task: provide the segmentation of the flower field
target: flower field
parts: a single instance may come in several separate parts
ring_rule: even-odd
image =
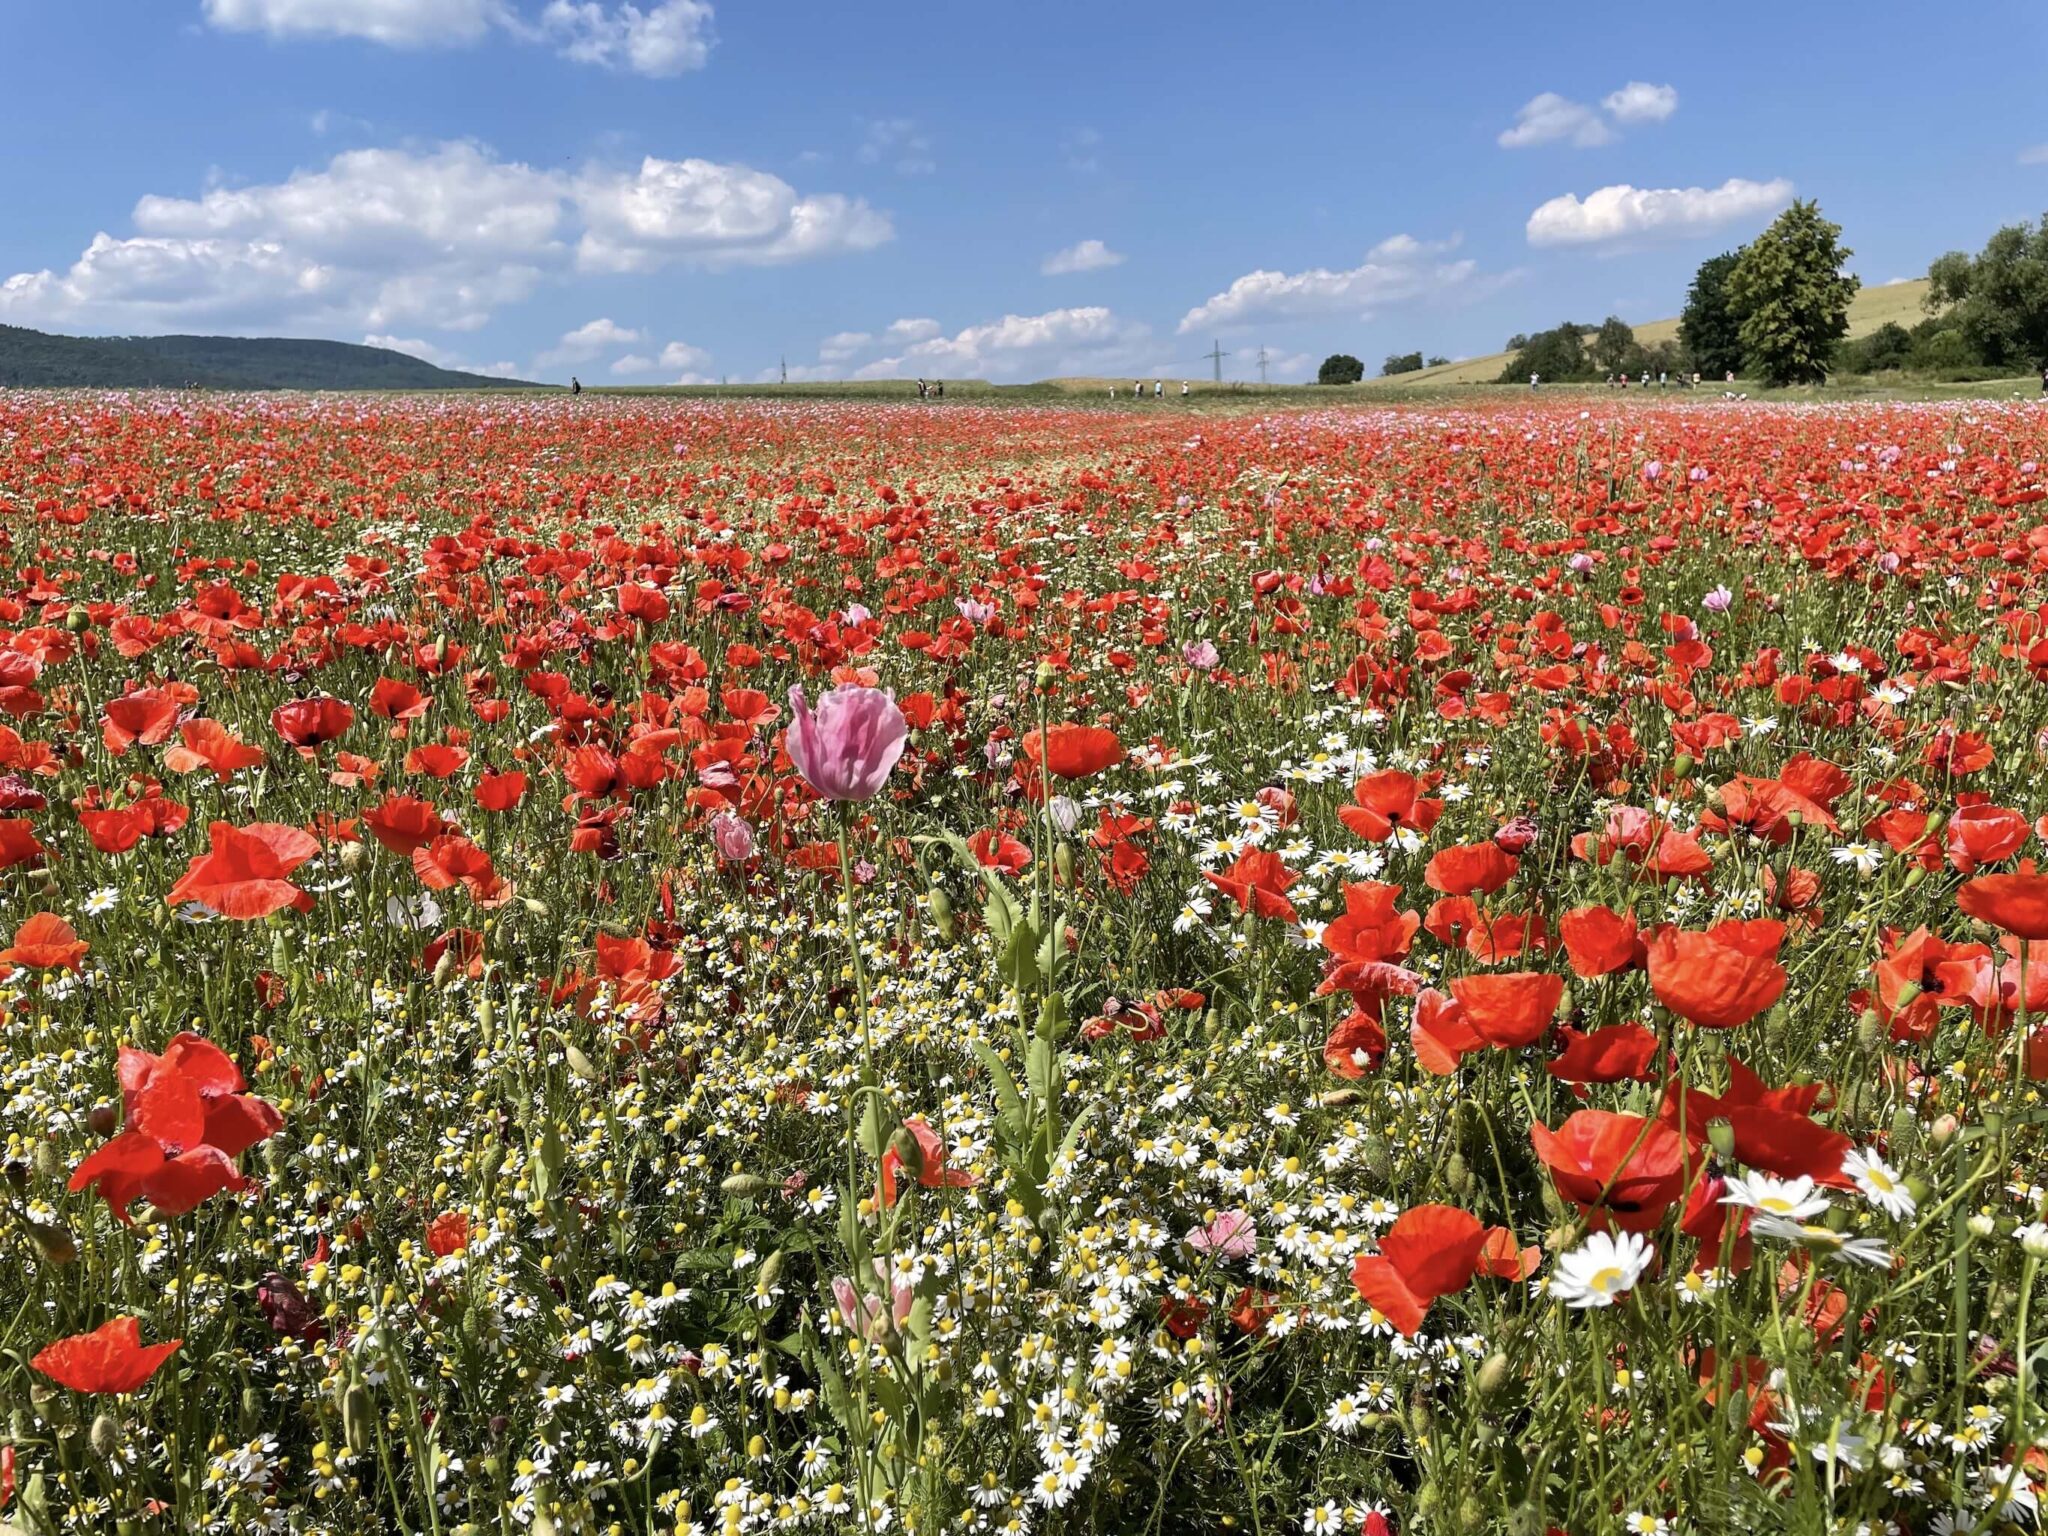
[[[2035,1529],[2048,1462],[2048,1166],[2048,794],[2048,414],[2022,406],[1533,405],[1272,415],[508,398],[451,402],[0,395],[0,1404],[0,1529],[11,1533],[1342,1532],[1969,1532]]]

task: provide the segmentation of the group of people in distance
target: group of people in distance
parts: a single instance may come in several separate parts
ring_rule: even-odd
[[[1132,397],[1142,401],[1146,396],[1145,380],[1134,380],[1131,392]],[[1151,394],[1154,399],[1164,399],[1164,384],[1162,379],[1154,379],[1151,385]],[[1180,395],[1184,398],[1190,396],[1191,390],[1189,381],[1183,380],[1180,385]],[[1117,387],[1113,385],[1109,389],[1109,396],[1112,400],[1118,397]]]
[[[943,380],[927,380],[921,377],[915,380],[919,399],[944,399]]]

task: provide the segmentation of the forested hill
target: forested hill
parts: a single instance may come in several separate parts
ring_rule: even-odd
[[[322,340],[204,336],[74,337],[0,325],[0,387],[208,388],[254,390],[439,390],[526,387],[519,381],[443,369],[404,353],[384,348]]]

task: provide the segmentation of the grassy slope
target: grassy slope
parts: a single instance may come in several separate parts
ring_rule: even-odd
[[[1861,289],[1850,306],[1848,335],[1853,339],[1869,333],[1891,320],[1910,327],[1926,316],[1921,304],[1928,286],[1924,278],[1905,282]],[[1513,356],[1505,352],[1463,360],[1388,379],[1367,379],[1358,387],[1365,389],[1430,385],[1495,383]],[[1671,318],[1634,326],[1636,338],[1646,346],[1677,339],[1678,320]]]

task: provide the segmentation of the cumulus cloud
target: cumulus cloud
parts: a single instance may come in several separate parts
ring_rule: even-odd
[[[404,353],[442,368],[508,378],[518,376],[517,365],[509,361],[472,363],[452,351],[424,339],[377,334],[364,334],[363,344]]]
[[[700,370],[707,369],[712,360],[712,355],[707,351],[681,341],[670,341],[664,348],[659,358],[660,366],[666,369]]]
[[[1502,148],[1526,148],[1567,140],[1578,148],[1596,147],[1610,141],[1613,135],[1604,120],[1590,107],[1553,92],[1544,92],[1533,98],[1517,111],[1515,124],[1499,134],[1497,141]]]
[[[713,43],[711,6],[699,0],[665,0],[644,10],[632,3],[608,7],[598,3],[552,0],[541,16],[540,27],[567,59],[654,77],[670,77],[705,67]]]
[[[1602,99],[1602,105],[1617,121],[1625,123],[1661,122],[1672,116],[1678,105],[1678,93],[1672,85],[1631,81]]]
[[[1519,108],[1514,124],[1496,137],[1502,148],[1519,149],[1566,141],[1577,148],[1594,148],[1611,142],[1617,135],[1597,109],[1554,92],[1542,92]],[[1615,124],[1661,123],[1677,110],[1678,94],[1674,86],[1631,81],[1604,97],[1600,105]]]
[[[278,38],[357,38],[395,47],[414,47],[475,42],[508,15],[501,0],[202,0],[202,14],[210,24],[225,31],[262,32]]]
[[[1457,241],[1423,242],[1401,233],[1374,246],[1362,264],[1346,269],[1317,268],[1295,273],[1259,269],[1236,279],[1227,289],[1185,313],[1177,328],[1181,334],[1213,327],[1230,327],[1259,322],[1340,314],[1367,316],[1384,306],[1455,294],[1472,283],[1477,265],[1469,259],[1445,260]]]
[[[301,329],[327,334],[477,329],[499,308],[525,300],[541,283],[574,269],[650,272],[675,261],[709,267],[781,263],[875,246],[893,235],[887,216],[837,194],[805,196],[772,175],[739,165],[647,158],[636,172],[594,167],[573,175],[500,160],[478,145],[454,142],[431,149],[359,149],[273,184],[210,187],[197,197],[143,196],[133,208],[131,235],[98,233],[68,269],[18,273],[0,282],[0,320],[155,333],[203,324],[233,330]]]
[[[940,334],[943,328],[937,320],[925,317],[911,317],[895,320],[885,330],[882,337],[889,345],[900,345],[927,340]]]
[[[570,363],[586,362],[608,348],[636,343],[643,338],[639,330],[620,326],[606,316],[592,320],[563,334],[558,344],[535,358],[536,368],[543,369]]]
[[[202,14],[211,25],[226,31],[262,33],[283,40],[350,38],[401,48],[476,44],[494,31],[523,42],[544,43],[572,61],[656,77],[673,76],[704,67],[714,42],[712,6],[705,0],[658,0],[651,5],[599,3],[595,0],[553,0],[533,19],[508,0],[202,0]]]
[[[1043,275],[1065,275],[1113,267],[1126,261],[1125,255],[1109,249],[1101,239],[1087,239],[1045,257],[1039,269]]]
[[[871,345],[875,339],[867,332],[843,331],[827,337],[819,345],[819,358],[826,363],[842,362],[854,356]]]
[[[576,181],[573,195],[586,227],[577,248],[577,266],[589,271],[650,271],[675,259],[708,266],[773,264],[841,252],[871,249],[894,236],[890,221],[863,201],[836,194],[805,197],[772,173],[697,159],[671,161],[648,155],[636,172],[589,171]]]
[[[1624,183],[1600,188],[1582,199],[1571,193],[1547,200],[1530,215],[1526,228],[1527,241],[1533,246],[1561,246],[1686,237],[1777,212],[1792,200],[1792,182],[1780,177],[1765,183],[1732,177],[1717,188],[1643,189]]]
[[[947,335],[934,333],[904,347],[900,353],[875,359],[853,371],[854,379],[875,379],[921,376],[1015,379],[1133,368],[1149,343],[1150,331],[1144,324],[1122,318],[1103,306],[1062,308],[1029,317],[1012,314]]]

